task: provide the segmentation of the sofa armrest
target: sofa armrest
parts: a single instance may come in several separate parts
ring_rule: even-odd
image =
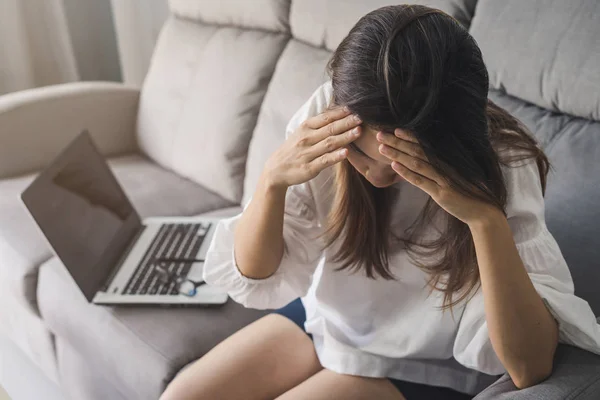
[[[600,356],[571,346],[560,344],[555,357],[553,374],[547,380],[535,386],[526,389],[518,390],[508,375],[503,376],[497,381],[474,398],[474,400],[537,400],[541,399],[548,400],[596,400],[600,398]]]
[[[96,82],[77,82],[22,91],[0,96],[0,179],[18,175],[37,170],[45,166],[79,133],[85,129],[89,130],[101,152],[108,156],[136,150],[135,127],[139,95],[139,89],[131,88],[118,83]]]

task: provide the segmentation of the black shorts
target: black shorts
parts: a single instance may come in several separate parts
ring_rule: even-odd
[[[458,392],[447,388],[431,386],[393,379],[389,379],[394,385],[403,395],[408,400],[426,399],[455,400],[471,400],[473,396]],[[296,324],[303,330],[306,319],[306,314],[302,302],[298,299],[286,306],[273,312],[288,318]]]

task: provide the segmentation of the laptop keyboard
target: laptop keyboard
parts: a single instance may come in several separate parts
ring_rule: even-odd
[[[141,261],[122,293],[126,295],[178,295],[179,291],[176,286],[175,279],[171,279],[167,282],[155,268],[159,266],[168,270],[172,278],[181,277],[186,277],[194,263],[191,259],[195,258],[210,228],[211,223],[201,223],[197,224],[162,224]],[[161,261],[161,259],[174,260],[183,260],[181,261]]]

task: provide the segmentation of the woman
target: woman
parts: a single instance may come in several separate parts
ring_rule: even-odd
[[[272,313],[233,335],[177,377],[164,394],[163,399],[355,399],[470,398],[507,371],[519,389],[534,385],[550,376],[558,339],[600,353],[599,329],[589,305],[573,295],[573,283],[561,252],[545,225],[543,195],[549,161],[520,123],[487,99],[488,77],[479,48],[465,29],[443,12],[421,6],[393,6],[376,10],[361,19],[342,42],[330,62],[331,81],[320,87],[288,124],[288,139],[268,160],[253,199],[241,215],[220,223],[206,261],[205,280],[225,290],[237,301],[252,308],[279,308],[300,297],[306,310],[305,331],[284,316]]]

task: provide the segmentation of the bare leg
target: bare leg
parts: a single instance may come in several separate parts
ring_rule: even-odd
[[[301,400],[305,399],[318,400],[340,399],[349,400],[370,400],[374,399],[383,400],[406,400],[402,394],[398,391],[388,379],[369,378],[339,374],[329,370],[324,369],[304,382],[277,398],[277,400]]]
[[[300,328],[283,316],[273,314],[264,317],[239,331],[225,340],[177,376],[161,396],[161,400],[198,400],[273,399],[307,379],[322,369],[315,352],[312,341]]]

